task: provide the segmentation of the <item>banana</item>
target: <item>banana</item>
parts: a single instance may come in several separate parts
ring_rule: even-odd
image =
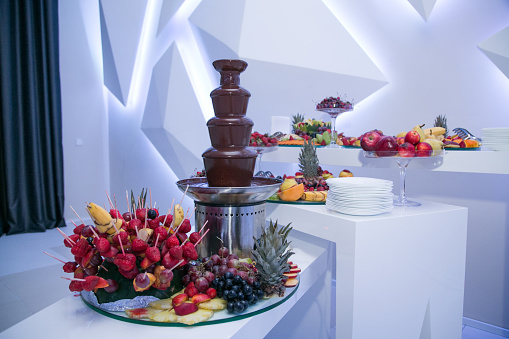
[[[446,129],[442,127],[434,127],[425,129],[424,130],[425,135],[432,135],[436,136],[443,135],[446,133]]]
[[[420,136],[420,140],[421,142],[425,140],[426,138],[424,131],[421,127],[425,125],[417,125],[415,126],[414,126],[412,130],[414,130],[418,132]]]
[[[184,211],[180,204],[176,204],[174,207],[173,219],[173,223],[174,227],[178,227],[184,219]]]
[[[443,148],[443,144],[441,141],[434,139],[426,139],[425,141],[430,144],[433,149],[433,155],[435,155],[439,153]]]
[[[327,196],[327,191],[307,191],[306,193],[305,191],[301,197],[302,200],[310,201],[314,201],[318,202],[321,201],[325,201]]]
[[[90,202],[87,206],[87,210],[89,214],[97,228],[100,233],[106,233],[111,234],[115,232],[113,225],[113,220],[110,214],[105,209],[100,206]]]

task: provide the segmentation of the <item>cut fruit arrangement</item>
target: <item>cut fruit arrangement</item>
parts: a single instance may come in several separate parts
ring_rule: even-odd
[[[275,136],[271,136],[267,133],[263,134],[260,133],[255,131],[251,135],[249,143],[249,146],[254,147],[269,147],[276,146],[278,145],[278,141]]]
[[[331,126],[330,122],[325,122],[321,120],[313,119],[308,119],[304,120],[304,116],[300,114],[292,115],[292,133],[283,136],[279,142],[279,145],[303,145],[305,141],[312,140],[315,145],[325,146],[330,144],[331,140]]]
[[[277,198],[284,201],[294,201],[301,200],[317,202],[324,202],[327,197],[328,186],[326,180],[334,177],[329,171],[323,170],[319,164],[319,160],[316,153],[316,150],[311,140],[307,140],[304,144],[299,156],[299,167],[300,171],[295,173],[295,176],[283,176],[284,180],[276,194],[272,199],[273,201]],[[339,177],[354,176],[349,170],[344,170],[340,173]]]
[[[195,248],[208,233],[207,222],[196,232],[191,232],[191,223],[180,204],[171,207],[165,215],[159,215],[159,210],[146,202],[147,191],[142,191],[135,205],[135,199],[131,191],[131,203],[126,191],[126,199],[129,212],[122,214],[110,200],[110,212],[95,203],[87,203],[86,209],[95,225],[77,224],[70,236],[59,230],[64,237],[64,243],[74,256],[74,261],[68,262],[52,257],[62,262],[64,272],[73,274],[73,278],[61,277],[70,281],[69,288],[72,292],[91,291],[99,304],[103,304],[143,296],[159,298],[143,308],[126,309],[127,316],[136,319],[146,319],[154,321],[175,322],[191,325],[211,318],[213,313],[224,309],[231,313],[242,313],[261,299],[275,295],[284,296],[285,283],[288,279],[283,273],[292,271],[287,262],[292,253],[288,248],[289,243],[286,239],[292,227],[288,225],[279,229],[277,222],[262,230],[262,236],[256,240],[256,246],[252,252],[252,258],[240,258],[223,246],[211,257],[199,258]]]

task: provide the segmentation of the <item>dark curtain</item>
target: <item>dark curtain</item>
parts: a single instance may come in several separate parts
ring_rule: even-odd
[[[58,22],[58,0],[0,0],[0,92],[1,96],[0,113],[0,220],[1,234],[11,234],[31,232],[41,232],[51,228],[64,226],[63,212],[64,204],[62,134],[59,71]]]

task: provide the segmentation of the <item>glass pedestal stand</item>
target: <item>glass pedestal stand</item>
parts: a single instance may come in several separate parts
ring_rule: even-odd
[[[336,119],[339,115],[349,111],[353,111],[353,108],[347,108],[349,109],[336,107],[337,108],[330,108],[316,109],[321,112],[325,112],[329,114],[331,118],[331,141],[329,145],[325,147],[328,148],[337,148],[341,147],[336,143],[337,132],[336,134]]]
[[[399,196],[394,199],[394,206],[398,206],[413,207],[420,206],[421,204],[417,202],[408,200],[406,197],[406,172],[408,164],[411,162],[412,158],[398,158],[396,161],[398,165],[399,169],[400,178],[399,189]]]

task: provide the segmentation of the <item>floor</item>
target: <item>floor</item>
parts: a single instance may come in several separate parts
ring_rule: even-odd
[[[73,260],[69,249],[64,247],[62,235],[56,230],[49,230],[43,233],[31,233],[0,237],[0,257],[4,259],[0,265],[0,332],[14,325],[71,293],[68,289],[68,281],[60,278],[68,275],[62,271],[62,263],[42,252],[46,252],[59,259],[65,261]],[[503,339],[504,337],[467,326],[463,326],[462,339]],[[71,227],[66,227],[61,230],[67,234],[71,234]]]

